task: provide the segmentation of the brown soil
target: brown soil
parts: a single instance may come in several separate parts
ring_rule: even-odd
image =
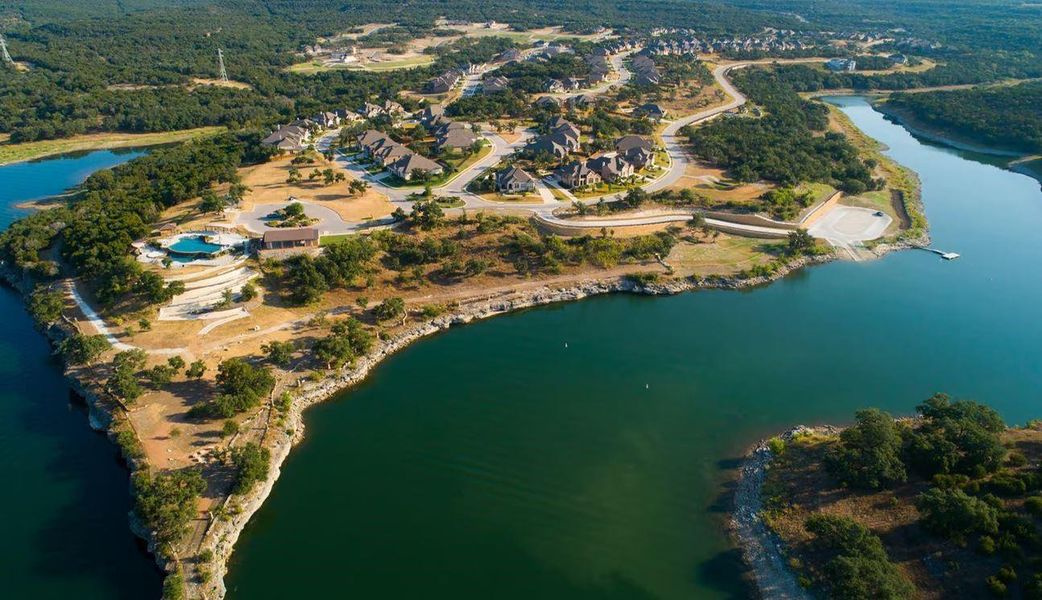
[[[247,212],[257,205],[282,204],[291,196],[304,200],[314,201],[334,210],[346,221],[357,221],[369,218],[376,219],[390,215],[395,208],[384,195],[370,188],[360,195],[350,193],[347,189],[347,181],[327,186],[320,180],[312,182],[307,180],[307,175],[314,169],[323,170],[330,167],[340,172],[341,168],[319,156],[313,164],[297,166],[305,180],[294,185],[287,183],[292,157],[287,156],[241,170],[243,183],[250,188],[240,209]],[[348,173],[348,182],[353,178]]]

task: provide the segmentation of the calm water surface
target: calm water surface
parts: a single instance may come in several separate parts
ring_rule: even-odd
[[[232,598],[320,597],[478,599],[497,598],[612,599],[745,597],[738,560],[724,533],[727,487],[737,459],[754,440],[795,424],[848,421],[856,408],[872,404],[901,414],[938,389],[988,402],[1013,423],[1042,415],[1042,321],[1037,317],[1042,290],[1042,196],[1038,182],[952,150],[922,144],[857,98],[835,99],[860,128],[889,146],[891,156],[921,175],[935,246],[964,255],[953,263],[921,251],[902,252],[872,263],[837,263],[814,268],[757,291],[692,293],[670,298],[605,297],[493,319],[420,342],[382,365],[364,385],[308,412],[308,439],[287,461],[281,480],[240,541],[228,581]]]
[[[126,515],[130,507],[127,470],[119,463],[115,447],[88,427],[86,409],[73,401],[58,364],[52,361],[48,344],[35,329],[17,294],[2,286],[0,296],[0,402],[5,416],[0,421],[0,472],[5,483],[0,498],[0,511],[4,516],[4,543],[0,549],[0,579],[4,598],[34,598],[134,599],[158,597],[160,577],[150,558],[139,547],[128,529]],[[91,172],[121,163],[141,153],[94,152],[86,155],[0,167],[0,229],[26,212],[13,206],[23,201],[57,194],[80,182]]]

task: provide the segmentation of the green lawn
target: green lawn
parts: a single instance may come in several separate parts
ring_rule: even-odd
[[[69,138],[12,144],[6,142],[0,143],[0,165],[30,160],[50,156],[90,150],[151,146],[179,142],[200,137],[214,135],[225,129],[221,127],[204,127],[194,129],[142,134],[112,132],[74,136]]]
[[[319,242],[320,246],[326,246],[334,244],[344,240],[350,237],[355,234],[336,234],[332,235],[325,235],[321,236]]]

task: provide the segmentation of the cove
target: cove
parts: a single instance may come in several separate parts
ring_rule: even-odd
[[[1015,424],[1042,415],[1042,321],[1037,317],[1042,255],[1042,193],[1036,180],[981,161],[977,156],[918,140],[859,98],[831,98],[867,134],[888,146],[887,154],[919,174],[935,247],[963,254],[951,263],[923,251],[903,251],[869,263],[837,262],[807,270],[764,288],[742,292],[712,291],[661,298],[614,296],[543,308],[474,324],[416,344],[380,366],[364,384],[308,411],[306,440],[291,455],[271,496],[247,528],[232,559],[228,585],[230,598],[357,596],[369,598],[598,598],[611,599],[743,597],[742,566],[725,533],[728,492],[738,458],[753,441],[796,424],[848,422],[859,407],[876,406],[905,415],[936,390],[988,402]]]
[[[492,319],[417,343],[377,368],[366,383],[308,411],[306,440],[291,455],[271,496],[247,527],[233,558],[227,585],[231,598],[328,597],[477,599],[482,598],[725,598],[746,596],[740,559],[725,535],[729,488],[739,456],[756,440],[797,424],[848,422],[857,408],[874,405],[904,415],[936,390],[988,402],[1013,424],[1042,415],[1042,319],[1038,319],[1042,256],[1042,193],[1036,180],[983,162],[980,157],[918,140],[859,98],[833,98],[861,130],[888,146],[887,154],[920,175],[934,246],[963,254],[952,263],[924,251],[903,251],[869,263],[836,262],[801,272],[767,287],[745,292],[709,291],[662,298],[608,296]]]
[[[135,599],[159,596],[161,575],[128,528],[127,513],[130,509],[128,470],[120,464],[116,447],[89,427],[85,407],[74,398],[47,341],[36,331],[19,295],[2,286],[0,298],[0,402],[5,416],[0,421],[0,471],[4,480],[4,493],[0,495],[0,511],[5,515],[3,547],[0,551],[0,577],[6,598]],[[6,228],[12,221],[26,214],[16,203],[62,193],[98,169],[110,167],[140,155],[141,151],[98,152],[0,167],[0,227]]]

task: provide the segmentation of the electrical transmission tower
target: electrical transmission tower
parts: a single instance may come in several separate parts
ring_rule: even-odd
[[[219,48],[217,52],[218,57],[219,69],[219,78],[222,83],[228,83],[229,79],[226,71],[223,54],[222,50]]]
[[[0,55],[2,55],[2,62],[9,64],[13,64],[14,62],[9,53],[6,44],[4,37],[0,34]]]

